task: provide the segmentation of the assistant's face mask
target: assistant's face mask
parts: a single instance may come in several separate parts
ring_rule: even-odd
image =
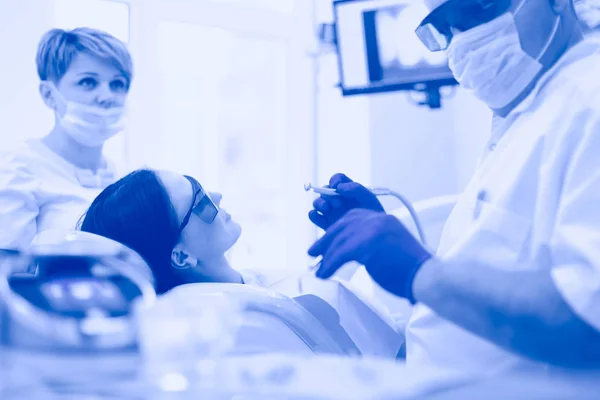
[[[61,116],[56,110],[56,114],[61,126],[70,137],[82,146],[91,147],[98,147],[102,145],[113,136],[121,131],[125,129],[125,111],[124,107],[118,107],[104,108],[96,106],[91,106],[73,102],[67,101],[64,97],[53,84],[49,82],[53,90],[56,99],[64,105],[65,112]]]
[[[464,89],[471,92],[493,109],[500,109],[506,106],[518,96],[533,80],[542,69],[542,64],[538,61],[546,52],[556,33],[560,20],[558,16],[552,33],[545,46],[535,60],[522,49],[514,18],[520,7],[513,13],[506,13],[489,22],[466,31],[454,35],[447,51],[449,66],[455,78]]]

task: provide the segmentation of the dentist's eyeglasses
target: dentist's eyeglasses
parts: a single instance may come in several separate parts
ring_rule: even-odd
[[[218,213],[218,208],[207,193],[204,190],[198,181],[192,177],[183,175],[191,183],[193,191],[193,196],[191,205],[180,226],[180,232],[188,225],[192,213],[198,216],[205,224],[211,224],[215,219]]]
[[[449,0],[444,3],[432,11],[420,24],[415,31],[416,34],[421,41],[430,51],[435,52],[447,49],[452,39],[453,35],[452,28],[457,30],[463,32],[490,21],[509,11],[511,4],[511,0]]]

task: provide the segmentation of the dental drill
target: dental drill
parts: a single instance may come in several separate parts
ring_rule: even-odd
[[[408,210],[413,220],[421,242],[423,246],[427,246],[424,232],[417,214],[410,201],[398,193],[387,188],[368,188],[368,190],[376,196],[392,196],[399,200]],[[310,183],[306,183],[304,186],[305,191],[312,191],[321,195],[334,196],[338,196],[340,195],[335,189],[323,187],[315,187]],[[313,268],[317,268],[320,263],[319,261]]]
[[[421,242],[426,248],[426,238],[421,224],[417,214],[410,201],[398,193],[387,188],[368,188],[368,190],[376,196],[392,196],[399,200],[407,209],[410,215],[413,220]],[[305,191],[312,191],[321,195],[334,196],[341,196],[335,189],[324,187],[315,187],[310,183],[306,183],[304,186]],[[308,273],[315,273],[320,268],[322,260],[322,256],[319,256],[311,266],[309,266]],[[298,279],[298,287],[299,293],[303,293],[302,277]]]

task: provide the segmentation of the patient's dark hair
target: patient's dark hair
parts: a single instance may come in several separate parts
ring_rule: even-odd
[[[184,283],[171,266],[171,254],[180,237],[179,223],[176,212],[170,200],[168,193],[154,171],[147,169],[141,169],[131,173],[118,181],[105,188],[93,202],[86,213],[80,226],[81,230],[100,235],[119,242],[134,250],[145,259],[154,274],[157,293],[163,293],[180,284]]]

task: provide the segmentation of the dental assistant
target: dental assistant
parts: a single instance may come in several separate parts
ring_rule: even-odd
[[[406,332],[408,366],[446,368],[473,377],[483,377],[511,370],[557,371],[554,367],[600,368],[600,79],[597,71],[600,64],[600,39],[593,35],[584,39],[570,0],[426,0],[430,13],[415,32],[431,51],[446,51],[452,72],[461,86],[481,99],[495,112],[491,137],[475,173],[447,220],[437,252],[433,254],[416,240],[395,217],[386,214],[377,199],[361,185],[340,174],[332,177],[329,184],[342,196],[317,198],[308,217],[327,232],[308,250],[311,256],[324,256],[317,276],[328,278],[347,261],[359,261],[383,288],[416,304]]]
[[[103,146],[106,140],[124,129],[124,108],[132,78],[132,59],[124,43],[107,33],[89,28],[79,28],[72,30],[52,29],[41,38],[36,57],[37,69],[40,81],[39,90],[42,99],[55,116],[54,126],[48,134],[39,139],[27,140],[15,149],[3,153],[0,158],[0,248],[10,248],[28,246],[36,234],[47,229],[74,229],[79,219],[102,189],[118,179],[116,167],[103,156]]]

